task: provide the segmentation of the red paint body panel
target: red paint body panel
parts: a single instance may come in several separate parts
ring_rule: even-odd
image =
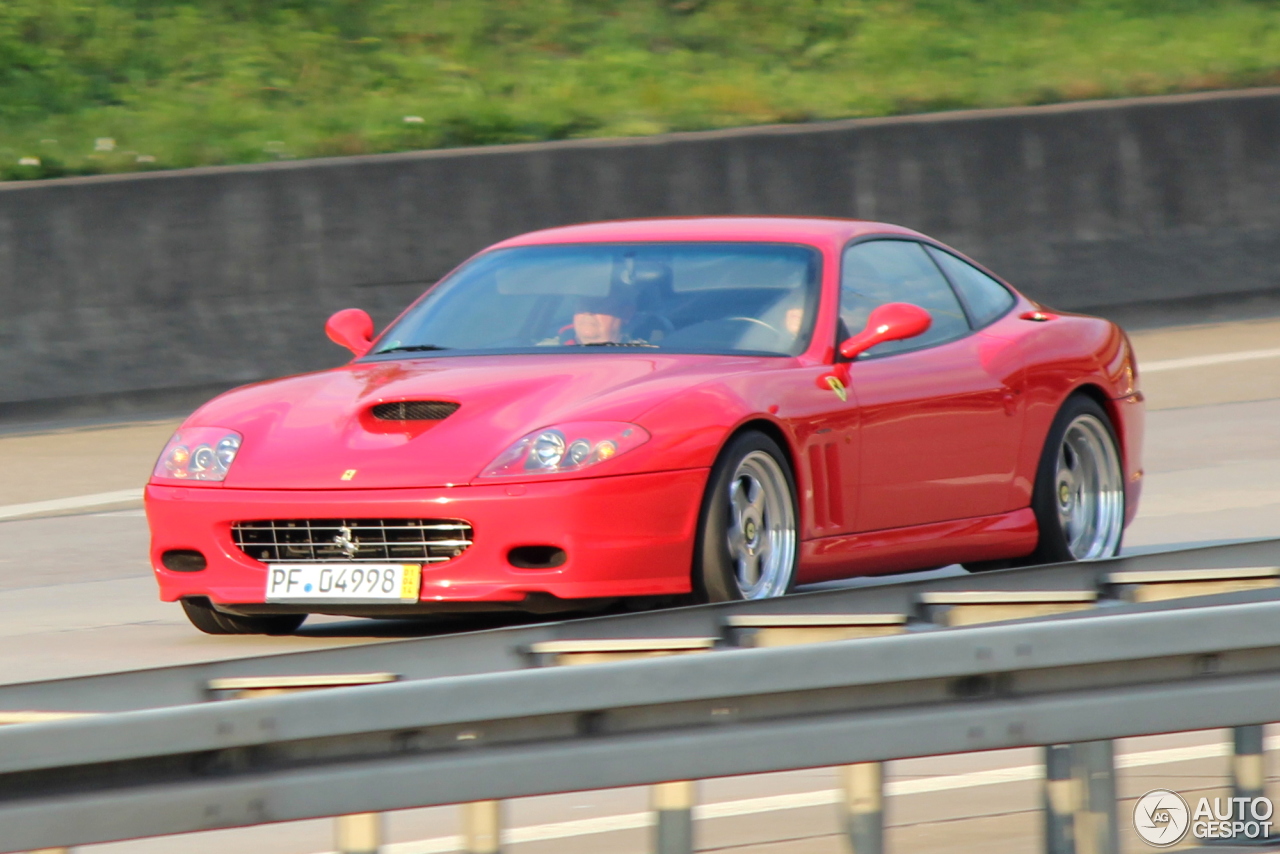
[[[964,507],[970,517],[1000,514],[1024,505],[1014,498],[1013,483],[1021,440],[1022,410],[1014,391],[1020,380],[1023,364],[1014,344],[983,331],[937,347],[852,364],[849,383],[862,414],[858,517],[851,530],[870,531],[955,519],[957,507]]]
[[[1106,320],[1056,312],[1039,321],[1019,318],[1042,307],[1020,296],[1009,314],[965,338],[931,348],[835,365],[841,254],[848,241],[870,235],[928,238],[895,225],[831,219],[721,217],[597,223],[524,234],[493,247],[628,241],[784,242],[813,246],[822,254],[821,301],[808,350],[794,357],[625,352],[452,356],[413,353],[392,361],[356,362],[332,370],[255,384],[218,397],[192,415],[184,426],[222,427],[242,434],[244,443],[224,483],[153,481],[146,493],[154,565],[164,600],[203,595],[225,605],[262,603],[265,566],[241,553],[230,540],[233,521],[302,518],[461,518],[475,526],[474,544],[459,557],[424,569],[423,602],[518,602],[533,592],[571,599],[688,593],[695,531],[708,471],[732,434],[748,423],[774,434],[791,459],[799,497],[802,581],[924,568],[955,562],[1023,556],[1036,547],[1035,521],[1028,509],[1037,464],[1052,420],[1068,395],[1082,391],[1098,398],[1110,414],[1122,447],[1131,520],[1140,494],[1143,409],[1128,339]],[[568,421],[631,422],[649,432],[649,442],[580,473],[488,479],[479,473],[513,442],[533,431]],[[425,399],[458,402],[457,412],[439,423],[378,422],[368,411],[378,403]],[[553,570],[531,571],[511,567],[505,554],[517,545],[555,545],[568,551],[568,562]],[[198,573],[170,572],[159,563],[162,552],[172,548],[202,550],[210,567]],[[820,379],[835,369],[848,377],[848,399],[842,402]]]
[[[1082,390],[1096,397],[1111,416],[1119,441],[1126,478],[1126,524],[1136,513],[1141,487],[1141,450],[1144,410],[1141,399],[1120,403],[1136,394],[1134,360],[1127,337],[1111,322],[1087,316],[1057,313],[1048,322],[1034,322],[1018,318],[1024,306],[1020,305],[988,329],[991,334],[1006,336],[1019,350],[1025,362],[1022,403],[1025,409],[1023,438],[1014,485],[1016,501],[1022,506],[1029,505],[1036,468],[1052,422],[1067,395]]]
[[[261,383],[216,399],[191,416],[199,422],[235,430],[244,435],[244,445],[224,484],[227,488],[278,489],[356,489],[449,486],[470,483],[503,449],[532,429],[572,420],[631,421],[659,401],[709,381],[772,367],[778,359],[764,358],[659,354],[636,356],[578,353],[516,356],[468,356],[348,365],[329,371]],[[685,443],[684,435],[672,435],[594,468],[600,476],[711,465],[714,447],[690,458],[671,446]],[[375,422],[365,414],[376,404],[425,397],[462,404],[455,414],[427,429],[395,430],[393,422]],[[342,473],[353,468],[359,473],[350,481],[339,480]]]

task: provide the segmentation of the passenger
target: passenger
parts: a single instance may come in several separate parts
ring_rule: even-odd
[[[805,311],[803,307],[793,307],[787,309],[784,316],[784,328],[793,338],[799,335],[803,325],[804,313]]]
[[[806,309],[804,302],[805,295],[803,290],[797,288],[790,292],[767,308],[761,315],[761,320],[786,339],[786,346],[790,347],[800,335],[805,323]],[[780,342],[774,341],[771,346],[776,346]]]

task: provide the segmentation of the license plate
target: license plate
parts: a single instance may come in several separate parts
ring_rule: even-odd
[[[417,564],[354,564],[268,564],[265,601],[270,602],[332,602],[353,603],[376,602],[418,602],[422,567]]]

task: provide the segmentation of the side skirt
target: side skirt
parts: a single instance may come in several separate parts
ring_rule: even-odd
[[[902,528],[847,534],[804,541],[800,547],[799,583],[810,583],[864,575],[874,575],[932,568],[955,563],[1021,557],[1031,553],[1037,544],[1038,529],[1032,509],[1024,508],[1009,513],[932,523]]]

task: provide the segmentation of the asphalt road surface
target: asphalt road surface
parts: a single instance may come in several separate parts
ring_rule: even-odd
[[[175,420],[109,425],[78,424],[0,433],[0,683],[375,641],[392,633],[422,633],[423,627],[315,617],[296,638],[208,637],[190,628],[177,606],[158,602],[146,560],[146,523],[134,497]],[[1280,311],[1268,317],[1133,331],[1149,406],[1145,494],[1139,516],[1126,535],[1126,551],[1149,551],[1280,534]],[[1038,753],[1026,750],[889,763],[889,850],[947,852],[1036,850],[1041,837]],[[844,851],[830,794],[836,779],[828,769],[702,783],[698,847],[765,854],[822,854]],[[516,831],[509,849],[520,853],[646,851],[647,802],[642,789],[529,799],[509,804],[507,824]],[[1120,786],[1127,799],[1157,786],[1208,791],[1223,784],[1227,767],[1219,733],[1125,741]],[[235,850],[305,854],[332,849],[330,822],[303,823],[85,848],[93,852],[207,852]],[[388,854],[416,854],[455,850],[456,809],[436,808],[391,816]],[[1121,826],[1129,827],[1129,801],[1121,804]],[[1131,838],[1126,850],[1146,850]]]

